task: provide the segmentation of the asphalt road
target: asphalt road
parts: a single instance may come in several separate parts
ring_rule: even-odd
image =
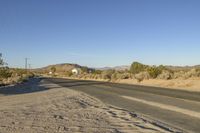
[[[127,110],[131,112],[136,112],[159,121],[166,123],[171,126],[181,129],[188,132],[200,133],[200,93],[196,92],[191,92],[176,90],[162,88],[152,87],[141,86],[135,85],[117,84],[105,82],[89,81],[78,80],[62,79],[54,78],[50,78],[46,79],[61,86],[69,88],[74,90],[81,91],[99,99],[105,103],[119,107]]]

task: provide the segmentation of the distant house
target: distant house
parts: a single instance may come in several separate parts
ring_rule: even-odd
[[[76,75],[80,74],[81,71],[80,68],[74,68],[73,70],[72,68],[72,73]]]
[[[52,72],[50,70],[49,75],[52,75]]]

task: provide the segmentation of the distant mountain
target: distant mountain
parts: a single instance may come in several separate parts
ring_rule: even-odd
[[[200,65],[196,65],[194,66],[164,66],[167,68],[173,70],[188,70],[196,68],[196,69],[200,69]]]
[[[65,72],[70,71],[74,68],[83,68],[86,66],[82,66],[77,64],[64,63],[62,64],[49,65],[49,66],[37,69],[34,69],[37,71],[50,72],[52,67],[55,67],[56,68],[56,72],[58,73],[62,73]],[[95,70],[93,69],[100,70],[107,70],[111,69],[120,71],[121,70],[129,70],[130,68],[130,66],[128,65],[124,65],[120,66],[112,67],[94,68],[90,68],[88,69]],[[196,68],[200,69],[200,65],[195,65],[197,66],[164,66],[167,68],[173,70],[187,70],[191,69]]]
[[[96,68],[98,70],[107,70],[111,69],[116,70],[124,70],[128,69],[129,71],[130,67],[131,66],[125,65],[121,65],[123,66],[110,67]]]
[[[77,64],[64,63],[62,64],[49,65],[49,66],[37,69],[36,68],[37,71],[50,72],[52,67],[55,67],[56,68],[56,72],[58,73],[70,71],[74,68],[79,68],[83,67]]]
[[[200,65],[190,66],[172,66],[166,65],[165,67],[172,70],[189,70],[194,68],[199,69],[200,69]],[[109,67],[97,68],[95,69],[102,70],[107,70],[111,69],[116,70],[129,70],[130,68],[130,66],[126,65],[121,65],[123,66]]]

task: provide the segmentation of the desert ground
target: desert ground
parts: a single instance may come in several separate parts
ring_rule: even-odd
[[[107,105],[106,105],[99,100],[92,97],[84,93],[68,89],[49,82],[38,79],[32,79],[31,81],[18,85],[0,88],[0,133],[57,133],[55,132],[64,133],[134,133],[163,133],[168,132],[150,123],[145,120],[138,117],[129,112],[119,108]]]
[[[173,79],[169,80],[155,79],[143,80],[142,82],[138,82],[137,80],[130,79],[126,79],[117,81],[115,82],[122,83],[132,84],[141,85],[149,86],[162,87],[172,89],[185,90],[187,91],[200,92],[200,78],[193,78],[189,79]]]

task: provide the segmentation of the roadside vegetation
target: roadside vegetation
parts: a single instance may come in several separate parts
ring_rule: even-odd
[[[185,79],[196,78],[200,77],[200,68],[182,69],[172,69],[169,67],[161,65],[159,66],[151,66],[147,65],[137,62],[133,62],[129,69],[123,70],[116,70],[112,69],[106,70],[99,70],[91,69],[87,67],[83,67],[75,64],[64,64],[52,66],[48,68],[41,71],[44,75],[45,71],[47,75],[51,70],[51,76],[75,78],[80,79],[85,79],[104,80],[116,82],[120,80],[131,79],[137,80],[138,82],[142,82],[143,80],[156,79],[166,80],[179,79]],[[74,68],[78,68],[81,72],[78,74],[73,74],[71,70]]]
[[[5,63],[3,59],[2,54],[0,54],[0,86],[5,85],[13,84],[23,82],[34,76],[33,72],[32,72],[22,69],[11,68],[7,67],[7,63]]]

